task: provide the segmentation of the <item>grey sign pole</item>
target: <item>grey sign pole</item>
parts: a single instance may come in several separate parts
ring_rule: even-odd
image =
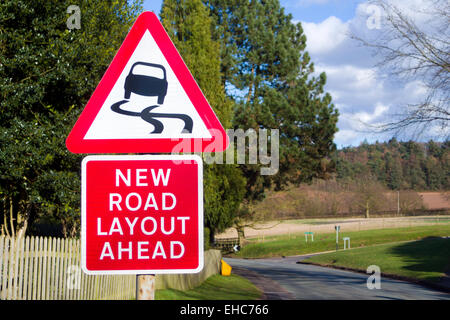
[[[145,275],[136,275],[136,300],[155,300],[155,292],[156,278],[154,274],[147,274]]]
[[[335,225],[336,235],[336,251],[338,251],[338,242],[340,227],[338,224],[336,227]]]

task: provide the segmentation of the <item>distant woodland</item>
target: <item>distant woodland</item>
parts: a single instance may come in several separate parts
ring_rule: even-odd
[[[393,138],[389,142],[372,144],[364,143],[357,147],[348,147],[337,151],[333,157],[336,167],[336,180],[353,180],[369,176],[379,182],[390,190],[413,190],[417,191],[434,190],[450,190],[450,140],[442,143],[431,141],[427,143],[410,142],[400,142]]]
[[[315,179],[310,183],[303,183],[299,185],[292,185],[284,190],[268,192],[265,200],[255,206],[254,210],[260,221],[282,218],[307,218],[347,216],[358,216],[367,218],[382,215],[417,215],[437,212],[429,209],[444,208],[448,205],[450,185],[450,141],[441,143],[432,141],[427,143],[409,142],[400,142],[392,138],[389,142],[369,144],[365,142],[357,147],[350,147],[337,150],[331,158],[335,172],[326,179]],[[433,206],[429,206],[431,200]]]

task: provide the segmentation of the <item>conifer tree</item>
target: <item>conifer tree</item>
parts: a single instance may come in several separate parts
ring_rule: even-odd
[[[249,129],[278,129],[280,133],[280,168],[278,174],[271,176],[261,176],[259,168],[253,165],[248,165],[243,169],[248,182],[246,199],[260,199],[265,189],[273,183],[279,189],[289,182],[307,182],[316,177],[327,177],[334,169],[334,164],[328,159],[335,149],[333,138],[337,130],[336,126],[338,113],[331,101],[331,96],[323,91],[327,76],[323,73],[317,76],[313,74],[314,66],[307,51],[307,40],[300,23],[293,23],[291,15],[285,13],[278,0],[203,0],[208,7],[215,22],[215,37],[221,43],[222,65],[228,95],[237,101],[233,122],[234,128]]]
[[[164,0],[161,15],[162,23],[188,67],[225,129],[231,126],[233,102],[225,95],[220,68],[220,44],[213,40],[211,32],[212,28],[208,8],[204,6],[201,0]],[[231,226],[233,219],[242,200],[244,193],[245,180],[242,176],[241,172],[235,165],[221,164],[204,164],[204,203],[205,225],[209,230],[210,242],[213,242],[215,234]]]

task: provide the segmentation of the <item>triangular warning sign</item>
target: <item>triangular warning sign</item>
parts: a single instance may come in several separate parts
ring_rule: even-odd
[[[228,146],[228,138],[222,126],[154,12],[144,12],[137,19],[66,140],[66,146],[72,153],[151,153],[186,152],[223,152]]]

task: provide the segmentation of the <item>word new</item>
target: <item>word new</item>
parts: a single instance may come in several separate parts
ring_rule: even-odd
[[[122,211],[124,206],[128,211],[147,210],[152,209],[157,211],[161,209],[166,211],[174,209],[176,205],[176,198],[174,194],[169,192],[162,192],[158,202],[154,193],[150,192],[143,196],[136,192],[130,192],[126,196],[119,193],[109,193],[109,211]],[[115,187],[125,186],[130,187],[134,181],[135,183],[133,186],[140,187],[149,187],[149,180],[151,180],[151,186],[157,187],[162,183],[163,186],[167,186],[169,181],[171,169],[167,169],[164,173],[164,169],[158,169],[157,174],[155,169],[134,169],[134,175],[132,169],[127,169],[125,174],[121,169],[116,169],[115,174]],[[150,171],[150,178],[148,174]]]

